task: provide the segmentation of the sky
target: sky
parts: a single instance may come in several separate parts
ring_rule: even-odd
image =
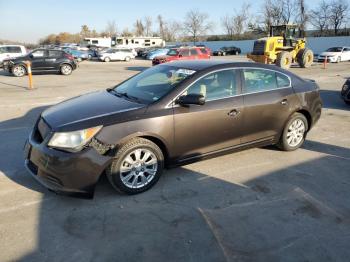
[[[102,0],[98,1],[94,0],[55,0],[57,1],[49,0],[33,0],[29,1],[19,0],[0,0],[0,11],[1,15],[0,30],[0,39],[19,41],[30,43],[37,43],[38,40],[52,33],[66,32],[75,33],[80,31],[81,25],[87,24],[90,29],[95,29],[99,32],[104,30],[108,21],[115,21],[120,32],[127,27],[132,30],[135,20],[147,16],[151,16],[154,21],[154,30],[156,30],[155,20],[159,13],[166,19],[181,21],[184,19],[186,12],[192,9],[207,13],[214,26],[213,34],[223,34],[220,18],[226,14],[232,14],[240,10],[243,3],[251,2],[251,14],[258,14],[261,10],[264,0],[194,0],[178,0],[174,1],[160,0],[144,0],[122,1]],[[315,6],[319,0],[307,0],[306,2],[309,7]]]

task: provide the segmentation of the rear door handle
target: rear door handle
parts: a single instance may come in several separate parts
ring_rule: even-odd
[[[280,103],[283,105],[288,105],[288,100],[287,99],[283,99]]]
[[[232,117],[236,117],[240,112],[239,110],[235,109],[231,110],[228,114],[228,116]]]

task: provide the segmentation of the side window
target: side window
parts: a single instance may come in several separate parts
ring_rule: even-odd
[[[191,49],[190,51],[190,55],[193,56],[199,55],[198,54],[198,53],[196,49]]]
[[[277,84],[278,88],[288,87],[291,86],[290,80],[286,75],[282,74],[276,72],[276,74]]]
[[[206,97],[207,101],[213,100],[220,99],[236,95],[238,94],[236,82],[236,70],[224,70],[218,72],[212,73],[198,80],[191,86],[187,90],[184,94],[201,94]]]
[[[17,46],[9,46],[8,48],[8,52],[11,53],[21,53],[21,48]]]
[[[277,85],[276,76],[274,71],[258,69],[244,69],[244,79],[245,84],[244,93],[249,93],[265,91],[270,90],[277,89]]]
[[[32,53],[33,57],[44,57],[44,50],[38,50],[33,52]]]
[[[189,55],[189,49],[182,49],[184,50],[180,50],[179,55],[182,55],[184,57],[188,57]]]
[[[202,54],[207,54],[208,53],[206,49],[204,48],[199,49],[201,50]]]
[[[48,53],[48,57],[52,57],[56,58],[61,57],[62,52],[57,50],[49,50]]]

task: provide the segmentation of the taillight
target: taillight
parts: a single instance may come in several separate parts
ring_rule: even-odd
[[[64,56],[65,57],[71,60],[74,60],[74,57],[72,55],[65,53]]]

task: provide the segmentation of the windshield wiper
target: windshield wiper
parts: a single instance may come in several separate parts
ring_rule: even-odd
[[[107,91],[112,92],[113,92],[113,94],[119,97],[124,97],[128,99],[136,102],[141,103],[140,99],[138,97],[132,96],[128,94],[126,93],[128,92],[119,92],[113,89],[110,89]]]

